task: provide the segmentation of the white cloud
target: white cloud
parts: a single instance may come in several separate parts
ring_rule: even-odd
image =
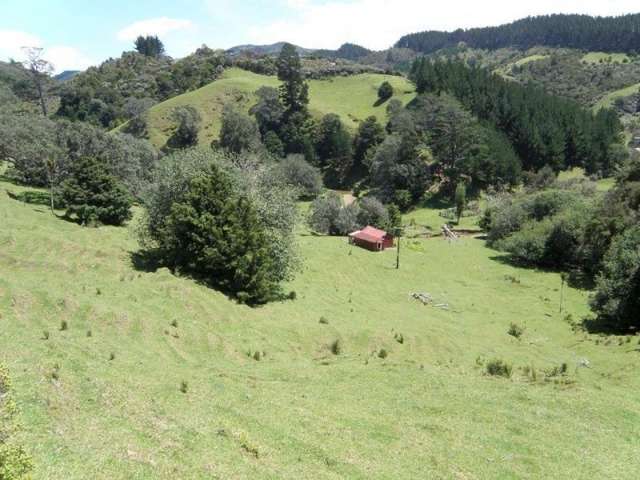
[[[25,60],[24,47],[40,47],[44,49],[43,53],[43,57],[53,64],[55,73],[59,73],[65,70],[83,70],[95,63],[92,60],[78,49],[74,47],[63,45],[46,45],[40,37],[26,32],[10,30],[0,30],[0,60],[4,60],[13,59],[17,61],[21,61]]]
[[[55,45],[44,49],[44,57],[54,65],[54,69],[56,73],[59,73],[66,70],[84,70],[96,63],[79,50],[73,47],[60,45]]]
[[[162,36],[172,32],[183,30],[191,30],[195,25],[189,20],[164,17],[144,20],[132,23],[118,32],[116,37],[121,41],[130,41],[134,40],[140,35],[155,35]]]
[[[369,48],[382,49],[389,47],[405,34],[425,30],[449,30],[500,24],[531,15],[554,13],[584,13],[594,15],[617,15],[639,11],[637,0],[538,0],[534,2],[520,2],[496,0],[452,0],[448,1],[418,0],[336,0],[320,3],[309,0],[285,0],[292,13],[291,18],[280,20],[265,25],[249,28],[248,33],[251,41],[255,43],[272,43],[283,40],[289,41],[305,47],[320,48],[335,48],[345,42],[357,43]]]
[[[12,58],[18,60],[24,56],[22,50],[23,47],[40,47],[43,43],[41,39],[34,35],[25,32],[10,30],[0,30],[0,59],[7,59]]]

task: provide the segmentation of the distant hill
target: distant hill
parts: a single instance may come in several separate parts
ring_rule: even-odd
[[[260,75],[236,68],[232,68],[225,71],[221,78],[200,89],[172,98],[153,107],[148,113],[150,141],[158,148],[164,146],[172,131],[171,113],[173,109],[179,106],[191,105],[198,110],[203,119],[203,126],[200,136],[200,144],[207,146],[219,135],[223,105],[231,102],[246,111],[256,102],[254,92],[262,86],[278,87],[279,83],[275,76]],[[368,73],[344,77],[340,76],[323,80],[309,80],[311,113],[317,117],[330,113],[339,114],[350,129],[355,129],[358,122],[374,114],[383,122],[386,118],[386,104],[377,104],[377,91],[380,84],[388,80],[393,86],[396,93],[394,97],[406,104],[415,98],[414,86],[404,77]]]
[[[423,53],[432,53],[445,48],[453,47],[462,42],[473,48],[493,50],[506,47],[514,47],[525,49],[540,46],[571,48],[592,51],[636,53],[640,47],[640,14],[634,14],[617,17],[593,17],[586,15],[558,15],[560,14],[525,18],[508,24],[495,27],[477,28],[466,30],[459,29],[453,32],[427,31],[404,36],[397,42],[396,47],[407,48]]]
[[[353,61],[357,61],[373,53],[372,51],[362,46],[350,43],[346,43],[336,50],[319,50],[314,53],[319,56],[323,56],[329,58],[339,58]]]
[[[54,79],[63,82],[70,80],[76,76],[81,73],[81,71],[75,70],[66,70],[68,71],[63,71],[63,72],[54,76]]]
[[[244,45],[236,46],[226,50],[226,54],[232,57],[244,54],[259,55],[278,55],[282,49],[286,42],[278,42],[270,45]],[[299,46],[295,46],[300,55],[305,56],[313,53],[316,50],[304,48]]]

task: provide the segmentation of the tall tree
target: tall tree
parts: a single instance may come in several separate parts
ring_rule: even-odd
[[[44,49],[39,47],[24,47],[23,50],[27,57],[27,59],[24,63],[25,67],[29,70],[39,98],[39,101],[43,116],[47,116],[48,112],[47,111],[46,92],[47,80],[51,75],[53,71],[53,65],[43,58]]]
[[[137,52],[145,56],[150,57],[159,57],[165,54],[165,49],[164,45],[160,39],[156,36],[139,36],[135,41],[135,48]]]
[[[288,115],[292,114],[296,112],[306,111],[309,100],[308,93],[308,86],[304,78],[300,57],[295,47],[289,43],[285,43],[281,51],[277,61],[278,79],[283,82],[280,88],[280,95]]]

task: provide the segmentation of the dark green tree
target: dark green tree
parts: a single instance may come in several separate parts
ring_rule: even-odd
[[[135,48],[137,52],[145,56],[150,57],[159,57],[165,54],[165,48],[163,44],[157,36],[138,36],[135,42]]]
[[[352,141],[350,134],[346,129],[339,116],[335,114],[327,114],[322,119],[318,129],[317,150],[318,158],[322,166],[327,168],[327,174],[329,181],[337,186],[343,185],[353,166]]]
[[[257,123],[264,138],[269,131],[278,132],[280,131],[285,110],[280,98],[280,95],[277,89],[270,87],[262,87],[255,92],[258,102],[250,110],[250,114],[255,116]]]
[[[304,78],[300,57],[295,47],[289,43],[285,43],[281,51],[277,62],[278,78],[282,83],[280,90],[280,96],[286,111],[289,115],[295,112],[306,111],[309,100],[308,93],[308,86]]]
[[[131,211],[132,199],[125,188],[109,171],[107,166],[102,162],[92,157],[83,157],[73,162],[69,177],[62,185],[62,196],[67,209],[66,215],[71,218],[75,217],[82,224],[100,223],[111,225],[120,225],[131,218]]]
[[[394,94],[394,90],[392,85],[387,81],[384,81],[380,86],[378,90],[378,94],[379,100],[383,102],[389,100]]]
[[[354,159],[356,166],[362,165],[368,153],[372,154],[374,149],[385,140],[385,132],[383,127],[378,122],[376,116],[371,116],[359,124],[358,130],[354,139]]]
[[[182,198],[173,204],[159,239],[160,248],[168,262],[174,267],[183,269],[205,279],[209,283],[233,294],[243,303],[258,304],[270,300],[277,291],[277,283],[273,280],[272,269],[273,263],[267,247],[268,239],[259,221],[256,209],[247,196],[236,193],[230,176],[212,164],[206,172],[192,178],[188,185],[188,190]]]
[[[624,332],[640,327],[640,227],[636,226],[628,230],[615,240],[605,258],[602,274],[598,277],[596,292],[592,300],[592,307],[598,315],[598,319],[602,326]]]

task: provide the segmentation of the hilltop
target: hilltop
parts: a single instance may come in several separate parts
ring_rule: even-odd
[[[198,90],[174,97],[151,108],[148,113],[149,137],[152,143],[158,148],[163,147],[172,132],[171,112],[175,107],[187,105],[195,107],[203,118],[203,129],[198,140],[201,145],[208,146],[219,134],[222,109],[225,103],[230,102],[247,111],[257,101],[253,93],[262,86],[277,87],[279,83],[276,77],[257,74],[236,68],[226,70],[220,79]],[[386,104],[378,104],[378,87],[385,81],[389,81],[395,88],[396,98],[406,104],[415,97],[414,87],[403,77],[378,74],[362,74],[345,77],[338,77],[321,80],[310,80],[310,109],[313,115],[318,117],[328,113],[337,113],[350,128],[355,129],[358,122],[374,114],[381,120],[386,119]]]

